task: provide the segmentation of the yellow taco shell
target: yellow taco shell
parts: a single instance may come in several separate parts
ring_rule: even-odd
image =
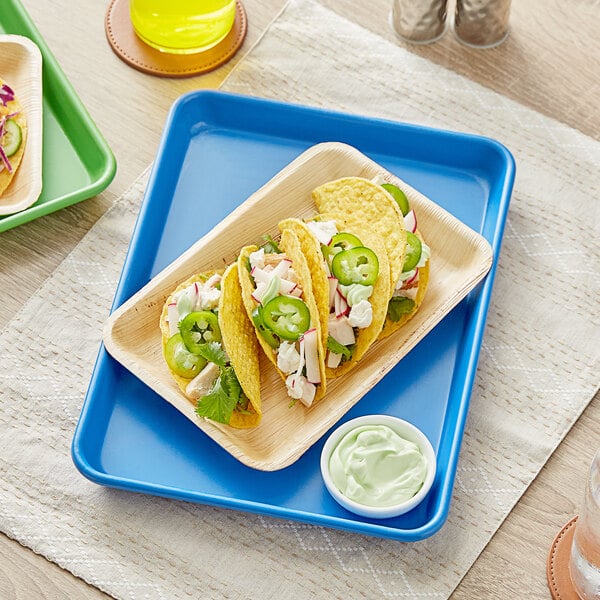
[[[15,113],[19,113],[11,119],[20,127],[22,139],[20,147],[9,159],[12,170],[10,173],[6,166],[0,171],[0,198],[14,177],[19,167],[25,150],[27,138],[27,122],[25,114],[16,94],[14,100],[8,102],[6,106],[0,104],[0,117]],[[4,82],[0,78],[0,87]],[[0,159],[0,164],[4,163]]]
[[[328,182],[312,190],[312,197],[320,213],[330,213],[338,216],[347,223],[352,225],[357,233],[369,227],[379,235],[385,245],[389,263],[391,282],[396,282],[401,274],[406,250],[406,233],[402,214],[395,200],[384,188],[370,180],[358,177],[347,177]]]
[[[386,316],[385,324],[379,337],[382,339],[390,335],[402,327],[411,319],[412,319],[419,309],[425,296],[429,281],[430,265],[430,260],[428,260],[424,267],[419,267],[419,277],[417,294],[414,301],[415,305],[411,312],[401,316],[401,317],[398,321],[394,321],[388,316]],[[417,230],[416,234],[422,239],[422,237]]]
[[[296,273],[303,292],[302,298],[309,310],[311,321],[311,326],[317,329],[319,368],[321,376],[321,381],[316,390],[314,403],[325,395],[326,387],[325,352],[323,344],[322,324],[313,291],[311,274],[309,264],[306,257],[302,251],[301,243],[296,233],[290,230],[282,231],[279,247],[292,262],[292,267]],[[243,304],[250,319],[253,311],[257,305],[252,296],[254,286],[248,266],[250,254],[258,250],[257,246],[253,245],[244,247],[241,251],[238,260],[238,270],[242,293]],[[258,331],[256,331],[256,336],[265,354],[273,364],[284,382],[288,376],[277,367],[277,357],[275,352]]]
[[[373,287],[373,292],[370,299],[374,318],[369,326],[357,331],[355,347],[351,359],[342,363],[336,368],[325,367],[328,378],[338,377],[348,372],[357,364],[380,334],[385,322],[390,294],[390,269],[386,249],[378,234],[367,228],[357,229],[355,220],[350,225],[337,215],[319,215],[315,220],[335,220],[338,230],[354,234],[377,255],[379,262],[379,275]],[[310,269],[314,295],[320,318],[324,348],[326,348],[328,333],[329,301],[329,285],[319,242],[304,222],[297,219],[287,219],[278,224],[282,232],[293,231],[300,241],[300,245]]]
[[[221,291],[218,310],[218,320],[221,331],[223,346],[229,357],[239,382],[249,402],[248,412],[233,411],[229,425],[241,429],[256,427],[260,422],[262,415],[260,389],[259,347],[254,329],[245,312],[238,276],[237,265],[233,264],[224,271],[211,271],[194,275],[177,287],[165,302],[160,319],[163,353],[170,335],[168,320],[168,306],[177,292],[188,287],[195,282],[204,282],[214,274],[223,274],[221,281]],[[184,394],[190,379],[183,378],[169,369],[173,377]]]

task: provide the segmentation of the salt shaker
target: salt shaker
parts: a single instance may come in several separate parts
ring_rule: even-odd
[[[393,29],[400,38],[411,43],[423,44],[434,42],[444,34],[446,27],[447,0],[393,0],[390,21]]]
[[[580,598],[584,600],[600,600],[600,448],[592,461],[587,480],[583,505],[576,523],[569,566],[572,583]]]
[[[511,0],[457,0],[455,9],[454,30],[459,41],[471,46],[482,48],[489,48],[501,44],[508,35]]]

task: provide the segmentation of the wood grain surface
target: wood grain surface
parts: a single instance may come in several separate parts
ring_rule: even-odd
[[[0,306],[0,327],[4,327],[24,303],[63,260],[94,223],[152,161],[169,107],[180,94],[196,89],[218,87],[235,64],[249,50],[284,4],[285,0],[244,0],[249,20],[248,35],[240,53],[231,62],[217,70],[201,76],[179,80],[157,78],[134,71],[113,54],[104,35],[104,16],[109,1],[89,0],[54,0],[50,11],[45,0],[21,0],[115,154],[118,165],[116,177],[107,190],[95,198],[0,234],[0,287],[3,296]],[[600,3],[596,0],[513,0],[510,37],[496,49],[476,50],[458,43],[450,30],[437,44],[412,46],[396,41],[407,49],[600,140],[600,111],[596,108],[600,90]],[[598,394],[506,519],[452,596],[453,600],[480,598],[512,599],[516,598],[549,599],[545,570],[547,554],[557,531],[576,513],[583,488],[584,476],[600,437],[600,398]],[[0,599],[104,598],[108,596],[7,537],[0,534]],[[320,0],[331,9],[392,41],[396,39],[387,22],[392,0]],[[106,85],[120,104],[117,110],[107,104]]]

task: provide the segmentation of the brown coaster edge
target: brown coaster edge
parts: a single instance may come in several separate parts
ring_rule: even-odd
[[[572,583],[569,568],[570,555],[577,516],[566,523],[557,535],[552,545],[548,556],[546,569],[548,585],[553,599],[556,600],[581,600],[580,599]]]
[[[129,0],[111,0],[105,17],[105,33],[112,49],[118,57],[131,66],[140,71],[152,75],[166,77],[188,77],[214,70],[232,58],[242,45],[247,32],[247,18],[245,8],[240,0],[236,1],[236,17],[231,31],[219,44],[203,52],[185,55],[163,53],[149,46],[140,40],[136,34],[131,23],[129,12]]]

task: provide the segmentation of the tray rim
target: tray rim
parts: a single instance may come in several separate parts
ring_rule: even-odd
[[[50,84],[58,86],[63,95],[77,113],[96,150],[95,156],[102,159],[102,167],[93,177],[90,169],[86,169],[90,179],[90,183],[55,198],[49,199],[40,204],[36,203],[16,213],[0,216],[0,233],[90,198],[105,190],[115,177],[117,166],[116,159],[109,145],[93,120],[64,72],[20,0],[2,0],[6,3],[5,14],[9,13],[16,15],[24,25],[25,31],[6,31],[7,34],[14,34],[29,38],[40,50],[42,57],[42,76],[44,81],[43,100],[46,100],[47,90]],[[80,157],[77,147],[71,144],[74,151]],[[0,25],[3,20],[0,16]]]
[[[498,219],[483,233],[486,222],[482,223],[482,234],[491,244],[494,258],[486,279],[476,290],[478,298],[472,310],[469,325],[470,350],[463,357],[469,367],[466,372],[456,418],[457,435],[453,436],[447,451],[447,477],[439,487],[440,491],[436,508],[428,522],[416,528],[390,528],[378,524],[339,518],[312,512],[306,513],[293,509],[205,492],[192,491],[117,475],[97,469],[86,457],[82,433],[92,408],[91,397],[99,379],[98,372],[114,361],[101,343],[71,447],[72,460],[79,471],[89,480],[101,485],[159,496],[258,513],[341,529],[348,531],[403,541],[417,541],[433,535],[442,527],[448,514],[472,387],[494,280],[509,205],[515,177],[515,160],[509,149],[496,140],[485,136],[448,130],[386,119],[237,94],[210,90],[201,90],[185,94],[175,101],[167,117],[164,134],[158,149],[161,153],[167,141],[167,133],[179,105],[193,100],[195,96],[201,96],[208,102],[240,102],[253,106],[259,105],[266,110],[277,109],[300,112],[309,117],[335,119],[353,126],[391,127],[418,134],[422,133],[447,136],[467,142],[481,143],[499,153],[503,168],[498,180]],[[145,194],[110,312],[133,295],[125,278],[133,260],[133,249],[141,236],[145,215],[150,209]],[[155,162],[150,173],[147,190],[153,188],[160,166]]]

